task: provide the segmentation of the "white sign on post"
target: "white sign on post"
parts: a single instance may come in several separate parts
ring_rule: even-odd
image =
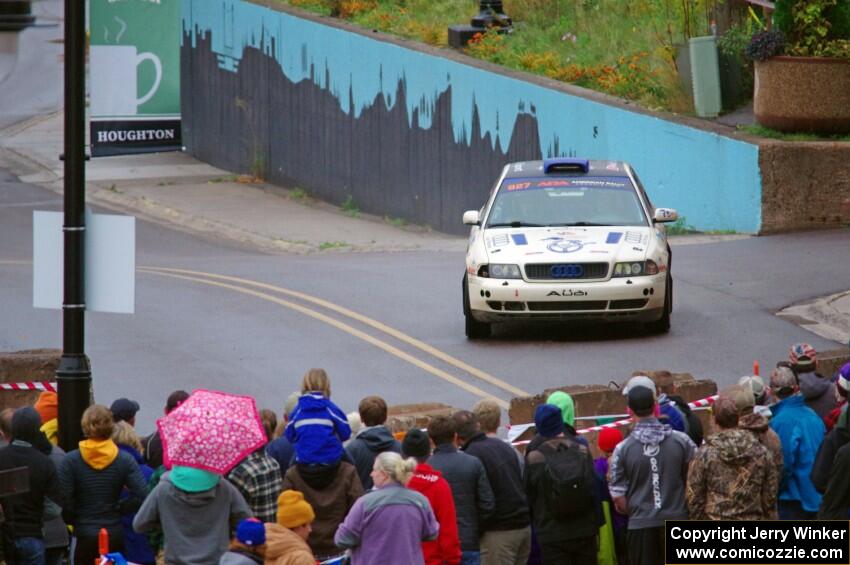
[[[87,211],[86,216],[85,259],[85,289],[86,309],[92,311],[118,313],[134,313],[135,299],[135,217],[128,216],[93,214]],[[63,300],[64,258],[63,213],[35,211],[33,217],[33,307],[61,309]]]

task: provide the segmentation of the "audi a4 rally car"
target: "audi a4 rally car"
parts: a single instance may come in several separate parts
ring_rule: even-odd
[[[653,207],[633,169],[625,162],[561,158],[538,161],[507,164],[481,211],[465,211],[462,222],[471,226],[462,288],[466,335],[470,338],[489,337],[492,323],[514,320],[555,320],[596,319],[605,321],[628,320],[643,322],[650,332],[668,332],[672,307],[673,280],[670,271],[671,254],[664,224],[678,219],[675,209]]]

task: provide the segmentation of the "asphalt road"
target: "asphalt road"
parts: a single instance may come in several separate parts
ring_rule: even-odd
[[[33,3],[32,10],[36,17],[36,26],[17,33],[17,52],[7,54],[0,51],[0,130],[25,119],[57,110],[62,105],[62,80],[63,30],[62,26],[63,4],[57,0],[47,0]],[[0,38],[0,45],[4,40]]]
[[[518,391],[536,393],[554,385],[620,382],[636,369],[685,371],[725,384],[750,371],[754,358],[765,368],[784,357],[790,343],[805,340],[822,349],[837,346],[773,315],[775,311],[795,302],[846,290],[850,248],[849,231],[815,232],[674,247],[675,300],[672,331],[664,336],[644,336],[636,326],[537,327],[522,325],[500,328],[488,342],[469,342],[464,338],[460,296],[463,255],[449,252],[355,253],[327,252],[304,256],[263,254],[141,222],[137,227],[137,294],[135,315],[92,313],[87,314],[87,351],[91,359],[96,400],[107,404],[120,395],[136,399],[144,406],[138,417],[141,431],[151,430],[168,393],[177,388],[213,388],[256,396],[260,406],[279,410],[288,394],[298,388],[301,376],[309,367],[324,367],[332,378],[333,398],[348,412],[367,394],[381,394],[392,404],[435,401],[469,408],[482,394],[508,401]],[[61,312],[32,308],[32,210],[61,210],[61,197],[38,187],[23,184],[0,170],[0,351],[61,346]],[[225,279],[185,271],[231,277]]]

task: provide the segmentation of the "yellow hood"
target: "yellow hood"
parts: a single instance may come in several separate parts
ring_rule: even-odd
[[[101,470],[108,466],[117,458],[119,451],[117,446],[111,439],[101,440],[88,439],[79,443],[80,452],[83,459],[89,466],[96,470]]]
[[[58,445],[58,419],[55,418],[48,421],[42,425],[40,429],[46,436],[49,441],[54,445]]]

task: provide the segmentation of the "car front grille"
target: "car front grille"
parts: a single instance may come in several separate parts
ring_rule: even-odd
[[[605,262],[594,262],[592,263],[534,263],[525,265],[525,272],[527,280],[569,280],[592,279],[603,279],[607,277],[609,264]],[[582,275],[575,277],[554,277],[551,272],[553,266],[580,266],[582,269]]]
[[[530,311],[546,312],[557,311],[573,311],[596,310],[605,310],[607,305],[607,301],[535,301],[526,303]]]
[[[648,299],[631,299],[627,300],[611,300],[609,307],[611,310],[630,309],[635,309],[642,308],[648,303]]]

